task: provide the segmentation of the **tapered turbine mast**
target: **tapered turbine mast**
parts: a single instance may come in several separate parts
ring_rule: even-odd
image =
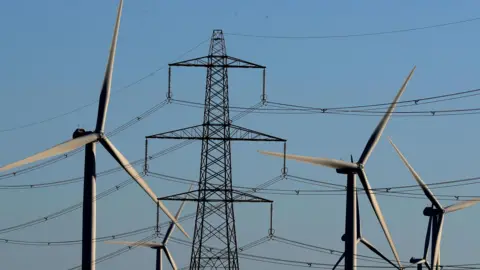
[[[445,214],[463,209],[472,206],[480,201],[480,199],[474,199],[457,203],[446,207],[443,207],[428,187],[409,163],[405,157],[389,137],[389,140],[391,144],[422,190],[433,206],[424,208],[423,214],[429,218],[423,256],[421,259],[411,257],[410,262],[419,266],[418,269],[421,269],[421,265],[425,264],[428,269],[440,269],[440,248]],[[430,266],[427,261],[427,255],[429,247],[430,238],[431,236],[431,244],[432,246]]]
[[[85,146],[84,188],[83,207],[82,259],[82,270],[88,270],[95,269],[95,257],[96,219],[96,206],[95,202],[96,186],[96,160],[95,156],[96,148],[96,143],[99,142],[122,167],[129,174],[172,221],[176,223],[180,230],[188,237],[188,235],[175,218],[168,210],[162,202],[158,201],[155,194],[134,168],[130,165],[128,161],[104,134],[104,130],[109,102],[114,61],[121,16],[123,5],[123,0],[120,0],[111,46],[104,79],[101,90],[95,131],[86,131],[83,129],[77,129],[73,134],[73,139],[61,143],[51,148],[19,161],[7,165],[0,168],[0,171],[4,171],[65,153],[76,149]]]
[[[358,174],[363,187],[366,194],[382,227],[384,233],[388,241],[397,263],[396,267],[400,269],[402,266],[393,241],[376,198],[376,196],[373,192],[364,169],[364,167],[380,138],[394,110],[399,99],[405,90],[407,85],[413,74],[416,67],[413,68],[404,82],[387,111],[371,135],[359,159],[356,163],[333,159],[303,156],[261,151],[261,153],[278,157],[282,157],[312,164],[336,169],[337,173],[343,174],[347,174],[346,223],[346,231],[343,238],[345,242],[345,251],[344,255],[345,261],[345,269],[356,269],[356,265],[357,243],[363,238],[359,238],[357,224],[358,213],[356,183],[355,176]],[[377,254],[380,254],[372,245],[364,241],[360,241]],[[382,254],[382,258],[387,259]],[[392,261],[387,260],[390,264]]]
[[[106,241],[106,243],[133,246],[148,247],[152,249],[156,250],[156,266],[155,270],[162,270],[162,253],[164,252],[169,262],[172,267],[172,269],[177,270],[177,266],[167,246],[168,241],[174,230],[176,226],[174,222],[171,222],[163,239],[162,243],[150,242],[143,242],[137,243],[139,242],[117,241]],[[186,201],[183,201],[178,210],[174,218],[178,219],[183,209],[184,205]],[[189,191],[192,189],[193,185],[191,185]]]

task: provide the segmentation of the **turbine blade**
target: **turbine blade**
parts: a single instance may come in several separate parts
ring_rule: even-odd
[[[166,245],[169,239],[175,228],[175,223],[171,222],[163,240],[163,244]],[[183,200],[175,216],[176,219],[178,220],[185,204],[187,202]],[[193,184],[191,184],[189,189],[188,192],[189,192],[192,190],[193,186]],[[186,194],[185,198],[187,196]]]
[[[100,141],[105,148],[114,158],[124,169],[142,188],[151,198],[156,204],[157,201],[157,197],[147,184],[124,156],[118,150],[111,142],[107,137],[103,137]]]
[[[185,235],[188,239],[189,237],[186,232],[171,213],[168,210],[162,201],[158,201],[158,198],[148,185],[142,178],[134,168],[130,165],[128,161],[117,149],[110,141],[107,137],[102,137],[100,141],[105,148],[125,170],[151,198],[162,210],[178,227]]]
[[[443,209],[443,208],[439,202],[435,197],[433,194],[414,169],[409,163],[405,157],[391,139],[390,137],[389,140],[391,144],[401,159],[413,176],[416,181],[422,189],[424,193],[431,202],[439,209]]]
[[[396,265],[390,260],[385,256],[377,249],[370,243],[365,239],[364,238],[360,238],[360,240],[366,247],[379,256],[387,262],[391,264],[394,267],[398,269],[400,267]]]
[[[480,202],[480,198],[475,198],[477,199],[473,199],[466,201],[465,201],[458,203],[445,207],[445,212],[447,213],[456,211],[461,210],[465,208],[470,207]]]
[[[150,242],[139,242],[121,241],[105,241],[105,243],[110,244],[114,244],[130,246],[139,246],[143,247],[156,248],[162,247],[164,246],[160,243]]]
[[[432,217],[430,217],[429,220],[427,230],[426,239],[425,237],[424,252],[423,259],[426,259],[429,247],[431,231],[432,221]]]
[[[118,7],[117,16],[113,36],[111,44],[109,56],[106,69],[103,83],[100,95],[96,127],[95,131],[101,134],[104,130],[105,122],[109,103],[111,86],[113,69],[116,50],[118,35],[120,24],[121,17],[123,6],[123,0],[120,0]]]
[[[165,254],[173,269],[173,270],[177,270],[177,267],[175,262],[171,254],[166,246],[164,248]]]
[[[402,268],[402,266],[397,252],[393,241],[388,228],[385,221],[379,205],[375,195],[372,191],[366,175],[364,171],[365,170],[360,170],[359,175],[359,177],[361,181],[364,188],[364,190],[367,195],[370,202],[379,221],[393,253],[395,257],[395,259],[399,267]]]
[[[0,171],[4,171],[21,166],[34,162],[51,157],[65,153],[74,150],[87,144],[96,141],[101,136],[97,133],[93,133],[88,135],[83,136],[72,139],[59,144],[47,150],[40,152],[22,160],[12,163],[0,168]]]
[[[444,215],[440,215],[439,217],[439,221],[438,232],[436,241],[432,268],[436,269],[438,266],[438,262],[440,254],[440,249],[442,234],[444,219]]]
[[[302,162],[309,163],[316,165],[319,165],[336,169],[357,169],[358,165],[357,164],[340,160],[325,158],[311,157],[305,156],[293,155],[289,154],[285,155],[282,153],[271,152],[265,151],[257,151],[262,154],[267,155],[279,157],[286,157],[287,159],[291,159]]]
[[[366,145],[359,160],[359,164],[365,164],[367,161],[370,155],[374,149],[384,130],[390,118],[392,113],[394,110],[399,99],[405,90],[407,85],[413,74],[416,67],[415,65],[405,80],[402,86],[398,92],[390,106],[385,114],[373,132]]]
[[[339,259],[336,263],[332,269],[333,270],[337,269],[336,268],[345,256],[345,252],[344,254],[343,252]]]

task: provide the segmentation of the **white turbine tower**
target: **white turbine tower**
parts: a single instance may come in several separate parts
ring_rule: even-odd
[[[346,231],[344,236],[345,244],[345,269],[351,270],[356,268],[356,264],[357,244],[359,241],[357,225],[357,215],[358,211],[357,202],[357,193],[355,176],[358,174],[360,181],[388,241],[393,254],[397,263],[397,268],[402,268],[402,266],[397,252],[374,192],[373,192],[364,169],[364,166],[379,140],[394,110],[399,99],[405,90],[408,83],[416,67],[413,67],[385,114],[371,135],[364,149],[360,158],[356,163],[333,159],[327,158],[311,157],[262,151],[258,151],[261,153],[278,157],[282,157],[312,164],[336,169],[337,173],[347,175],[346,216],[345,227]],[[361,242],[378,255],[380,253],[374,247],[363,241]],[[382,254],[382,258],[386,258]],[[388,259],[387,261],[392,264]]]
[[[82,252],[82,270],[91,270],[95,269],[95,249],[96,227],[96,204],[94,200],[96,192],[96,160],[95,156],[96,148],[96,144],[98,141],[123,168],[140,186],[162,210],[179,228],[188,237],[187,233],[168,210],[163,203],[158,200],[155,194],[134,168],[130,165],[128,161],[104,134],[104,130],[111,89],[112,75],[117,41],[123,5],[123,0],[120,0],[109,56],[103,83],[101,88],[96,127],[94,131],[86,131],[83,129],[77,129],[73,134],[73,139],[61,143],[51,148],[19,161],[12,163],[0,168],[0,171],[10,170],[17,167],[65,153],[76,149],[85,146],[84,183],[83,211]]]
[[[113,244],[117,244],[131,246],[147,247],[156,250],[156,266],[155,270],[162,270],[162,253],[164,252],[169,262],[172,267],[172,269],[177,270],[177,266],[167,246],[168,241],[174,230],[176,226],[174,222],[171,222],[169,226],[162,242],[161,243],[153,242],[140,242],[118,241],[105,241],[105,243]],[[184,205],[186,201],[183,201],[178,210],[175,217],[177,221],[183,209]],[[193,185],[191,185],[189,191],[191,191]]]
[[[421,269],[421,265],[425,264],[428,269],[440,269],[440,248],[445,214],[460,210],[472,206],[480,201],[480,199],[474,199],[461,202],[445,207],[443,207],[428,187],[409,163],[405,157],[389,137],[389,139],[391,144],[422,190],[433,206],[424,208],[423,214],[429,218],[423,256],[421,259],[415,258],[411,258],[410,262],[418,265],[418,269]],[[431,254],[431,268],[427,261],[427,253],[428,253],[430,237],[431,237],[431,243],[432,247]]]

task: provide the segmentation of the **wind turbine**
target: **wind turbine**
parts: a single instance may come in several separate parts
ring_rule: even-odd
[[[394,255],[399,268],[402,268],[400,260],[382,213],[377,201],[376,196],[372,190],[367,178],[364,167],[370,155],[374,149],[383,132],[400,97],[403,93],[416,67],[413,67],[385,114],[371,135],[362,153],[360,158],[356,163],[343,161],[334,159],[302,156],[289,154],[260,151],[259,152],[263,154],[295,160],[336,169],[337,173],[347,175],[346,221],[345,228],[345,269],[356,269],[356,259],[358,238],[357,231],[357,212],[358,214],[356,183],[355,176],[358,174],[365,192],[369,200],[380,223]],[[371,247],[366,245],[376,253]]]
[[[440,247],[445,214],[460,210],[472,206],[480,201],[480,199],[474,199],[457,203],[446,207],[443,207],[428,187],[423,181],[418,174],[408,162],[404,155],[400,151],[390,138],[389,139],[391,144],[416,181],[432,204],[432,207],[426,207],[423,212],[424,216],[429,217],[429,222],[427,227],[427,231],[424,248],[424,253],[421,259],[411,257],[410,262],[418,265],[418,269],[421,269],[421,265],[424,264],[430,269],[432,268],[428,264],[426,259],[429,247],[430,235],[432,248],[431,255],[431,265],[436,269],[440,269]]]
[[[96,144],[98,141],[123,168],[141,187],[162,210],[179,228],[188,237],[187,233],[168,210],[163,203],[158,200],[155,194],[134,168],[130,165],[128,161],[104,134],[104,129],[109,101],[110,95],[113,68],[118,34],[123,5],[123,0],[120,0],[109,56],[103,83],[101,88],[96,127],[94,131],[86,131],[80,128],[75,130],[73,134],[73,139],[61,143],[45,151],[40,152],[22,160],[9,164],[0,168],[0,171],[8,170],[34,162],[47,158],[62,154],[76,149],[85,146],[84,184],[83,207],[82,258],[82,269],[95,269],[95,249],[96,227],[96,204],[94,200],[96,192],[96,160],[95,156],[96,148]]]
[[[133,246],[148,247],[156,250],[156,270],[162,270],[162,253],[165,252],[165,254],[172,267],[172,269],[177,270],[176,264],[173,258],[166,245],[167,245],[169,239],[175,228],[175,223],[171,222],[168,228],[162,243],[150,242],[145,242],[141,243],[124,241],[105,241],[105,243],[125,245],[129,246]],[[179,217],[186,201],[183,201],[178,210],[175,217],[178,220]],[[190,187],[189,191],[191,191],[193,184]],[[157,217],[157,227],[158,225],[158,215]]]

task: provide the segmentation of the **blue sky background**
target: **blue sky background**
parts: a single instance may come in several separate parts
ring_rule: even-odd
[[[106,129],[112,130],[165,98],[167,87],[167,69],[162,70],[140,83],[119,92],[115,91],[158,69],[210,37],[213,29],[222,29],[227,33],[243,33],[263,35],[331,35],[383,31],[441,23],[477,17],[480,3],[472,1],[364,1],[353,3],[334,1],[126,1],[119,37],[114,73],[113,89]],[[402,99],[406,100],[478,88],[478,28],[480,21],[415,32],[344,39],[296,40],[258,39],[226,35],[227,51],[230,55],[267,66],[267,88],[269,100],[318,107],[380,103],[391,101],[412,67],[417,64],[417,69]],[[118,1],[43,1],[19,0],[0,2],[0,115],[1,129],[13,128],[60,114],[97,100],[103,77]],[[382,187],[415,184],[410,175],[387,142],[390,135],[427,183],[477,176],[478,157],[476,115],[440,117],[393,117],[366,167],[372,187]],[[358,158],[380,117],[321,115],[276,115],[252,114],[239,121],[239,125],[288,139],[289,153],[347,159],[351,153]],[[261,194],[276,201],[274,223],[277,235],[320,246],[342,250],[341,236],[344,230],[344,196],[286,196]],[[41,125],[0,133],[0,164],[5,164],[42,150],[69,138],[77,127],[94,128],[97,104]],[[80,183],[43,189],[21,190],[0,190],[0,229],[12,226],[52,213],[82,201],[82,187]],[[111,235],[155,225],[155,206],[137,185],[133,184],[97,202],[97,236]],[[377,196],[402,260],[421,255],[427,219],[421,213],[428,200]],[[171,104],[111,139],[130,161],[144,157],[144,136],[201,123],[203,110]],[[475,263],[480,247],[478,235],[474,233],[480,222],[478,206],[447,216],[442,247],[442,264]],[[42,247],[0,244],[1,269],[67,269],[80,263],[80,246]],[[233,146],[233,185],[255,186],[280,174],[282,160],[259,155],[257,149],[281,151],[282,145],[238,143]],[[0,235],[0,238],[34,241],[60,241],[81,239],[81,209],[58,218],[26,229]],[[198,142],[151,163],[150,171],[198,180],[200,146]],[[2,185],[44,183],[83,175],[83,153],[24,175],[1,181]],[[266,235],[268,228],[268,205],[236,205],[238,243],[243,245]],[[261,92],[261,71],[235,70],[229,73],[231,105],[248,107],[258,102]],[[205,69],[175,69],[173,73],[174,98],[202,102],[205,88]],[[270,242],[249,251],[253,254],[333,264],[338,257],[289,247],[277,242]],[[154,251],[136,249],[99,265],[96,269],[153,269]],[[362,234],[391,258],[391,252],[370,206],[361,195]],[[295,175],[344,184],[344,177],[328,169],[288,161],[289,172]],[[146,178],[159,197],[185,191],[189,186]],[[426,110],[476,107],[477,97],[422,107]],[[98,194],[128,179],[123,171],[98,179]],[[179,266],[186,266],[191,249],[171,242],[171,248]],[[99,172],[117,165],[99,145],[97,167]],[[437,190],[439,194],[478,195],[478,186]],[[241,260],[241,268],[270,269],[293,269],[288,267]],[[317,189],[321,188],[285,180],[272,187],[287,189]],[[121,247],[97,243],[97,258]],[[186,56],[191,58],[208,54],[208,41]],[[151,142],[152,153],[177,143],[169,141]],[[193,219],[183,225],[193,235]],[[189,203],[183,213],[191,213],[196,207]],[[171,211],[176,211],[177,203],[167,203]],[[360,253],[372,255],[361,246]],[[127,238],[137,240],[149,234]],[[177,231],[175,237],[183,238]]]

